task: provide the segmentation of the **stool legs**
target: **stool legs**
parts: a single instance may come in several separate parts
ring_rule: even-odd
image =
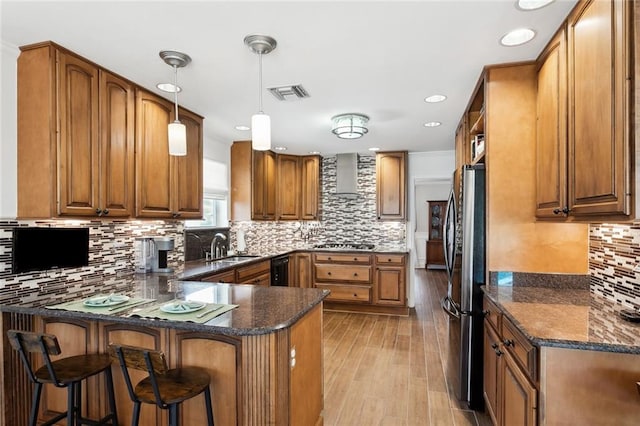
[[[40,383],[36,383],[35,388],[33,394],[31,409],[29,417],[29,426],[36,426],[37,415],[39,408],[39,403],[43,385]]]
[[[176,404],[170,404],[169,407],[169,426],[178,426],[179,405],[180,404],[174,403]]]
[[[105,372],[108,395],[110,409],[112,414],[111,420],[112,426],[118,426],[118,422],[117,415],[116,405],[114,393],[113,381],[111,367],[109,367]]]
[[[141,402],[139,401],[134,401],[134,405],[132,417],[132,421],[131,425],[134,426],[138,426],[139,424],[139,418],[140,414]]]
[[[205,389],[204,393],[205,401],[208,426],[214,426],[213,414],[212,410],[211,399],[211,395],[210,388],[208,385]]]

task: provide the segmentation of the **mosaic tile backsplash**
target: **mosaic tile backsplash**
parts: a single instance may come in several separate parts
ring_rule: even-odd
[[[590,229],[589,254],[589,273],[591,277],[591,291],[631,308],[640,310],[640,222],[630,224],[591,224]]]
[[[246,251],[250,253],[274,253],[280,251],[307,248],[316,244],[329,243],[365,243],[374,244],[378,247],[391,247],[404,248],[406,244],[406,226],[405,222],[381,221],[376,220],[376,181],[375,156],[358,156],[358,192],[356,198],[346,198],[335,194],[336,184],[336,156],[322,158],[321,221],[235,222],[231,223],[231,250],[237,250],[237,232],[243,233],[246,244]]]
[[[85,286],[94,286],[99,282],[106,281],[133,272],[134,246],[135,238],[141,236],[169,236],[175,238],[175,249],[168,253],[168,266],[176,266],[184,260],[183,229],[183,222],[147,221],[81,221],[51,221],[0,221],[0,303],[10,303],[19,299],[28,300],[30,294],[54,294],[65,293],[69,287]],[[12,274],[11,256],[13,228],[18,226],[54,226],[58,227],[71,226],[75,227],[84,226],[89,227],[89,265],[85,267],[56,269],[18,274]],[[57,247],[43,247],[42,250],[55,250]]]

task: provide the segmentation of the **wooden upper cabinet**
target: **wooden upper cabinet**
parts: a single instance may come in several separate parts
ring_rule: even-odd
[[[252,158],[252,220],[274,220],[276,217],[276,154],[270,151],[253,151]]]
[[[321,187],[321,156],[313,155],[315,156],[305,156],[301,157],[301,203],[300,220],[320,220],[320,208],[319,204]]]
[[[136,199],[136,217],[158,217],[169,218],[173,217],[171,201],[172,173],[175,162],[171,161],[168,149],[168,125],[173,119],[173,104],[167,100],[143,90],[138,90],[136,96]]]
[[[278,154],[277,157],[277,215],[278,220],[300,220],[301,193],[300,189],[301,175],[301,160],[299,156]]]
[[[177,214],[180,219],[193,219],[202,218],[203,209],[203,121],[201,117],[191,112],[179,109],[179,119],[186,126],[187,142],[187,155],[174,157],[175,167],[175,184],[176,182],[175,195],[173,198],[174,205],[171,209]]]
[[[569,159],[568,164],[569,182],[568,195],[570,215],[630,215],[630,148],[632,144],[630,117],[632,93],[631,46],[633,7],[634,3],[620,0],[606,1],[591,0],[580,2],[567,19],[568,61],[568,93],[569,97],[568,132]]]
[[[168,124],[174,120],[174,108],[172,103],[163,98],[139,89],[136,96],[136,197],[136,216],[141,217],[170,218],[202,218],[202,118],[192,113],[181,110],[180,119],[187,129],[187,155],[183,157],[174,157],[169,155],[168,144]]]
[[[376,154],[376,176],[377,198],[377,216],[378,220],[406,220],[406,167],[407,151],[400,152],[380,152]]]
[[[551,41],[538,59],[536,122],[536,217],[556,217],[567,204],[567,101],[566,44],[566,34],[563,27]]]
[[[131,83],[108,72],[101,70],[99,74],[100,90],[100,150],[99,154],[100,174],[100,203],[101,215],[112,217],[130,217],[134,211],[135,189],[134,175],[135,135],[135,88]]]
[[[82,217],[111,216],[128,217],[133,213],[134,91],[131,83],[110,73],[57,45],[49,42],[23,47],[18,62],[18,218]]]
[[[99,184],[98,143],[99,131],[98,68],[74,56],[57,51],[58,70],[57,80],[58,94],[57,110],[59,114],[59,129],[60,133],[58,167],[59,179],[58,186],[59,190],[58,215],[80,216],[93,215],[98,207]]]
[[[470,164],[469,155],[468,143],[467,126],[467,115],[465,114],[460,121],[457,128],[455,135],[455,147],[456,169],[461,169],[463,165]]]

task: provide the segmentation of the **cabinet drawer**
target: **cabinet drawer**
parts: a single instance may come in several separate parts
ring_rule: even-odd
[[[229,271],[218,273],[202,278],[201,281],[211,282],[228,283],[235,283],[235,270],[229,270]]]
[[[316,288],[330,290],[331,294],[326,299],[327,301],[346,302],[365,302],[367,303],[371,301],[371,287],[366,286],[350,285],[319,284],[317,283]]]
[[[395,254],[383,255],[379,254],[375,256],[376,264],[379,265],[387,264],[388,265],[404,265],[405,261],[405,255],[399,255]]]
[[[334,282],[346,282],[367,283],[371,283],[371,268],[368,266],[346,265],[315,264],[315,281]]]
[[[248,278],[270,272],[270,261],[262,261],[264,262],[259,262],[243,267],[237,268],[237,281],[241,283],[244,282]]]
[[[536,382],[537,378],[537,354],[536,347],[532,345],[529,341],[508,318],[503,317],[502,324],[502,337],[504,346],[520,365],[531,380]]]
[[[264,286],[270,286],[270,272],[267,272],[256,277],[250,278],[246,280],[241,282],[241,284],[248,284]]]
[[[346,253],[315,253],[314,258],[315,262],[329,262],[350,263],[371,264],[371,255],[366,254]]]
[[[500,331],[501,313],[500,309],[492,302],[485,296],[483,300],[483,309],[486,321],[493,326],[495,331],[498,332]]]

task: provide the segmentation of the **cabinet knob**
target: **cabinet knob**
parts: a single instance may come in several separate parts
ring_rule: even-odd
[[[172,215],[173,218],[177,218],[181,216],[181,213],[177,212],[173,212]]]
[[[99,216],[103,215],[102,214],[102,209],[98,208],[96,208],[96,214]]]
[[[330,261],[333,259],[330,257],[328,257],[328,260]]]
[[[500,346],[496,343],[492,343],[491,346],[493,350],[494,348],[494,350],[498,348]]]
[[[482,312],[483,316],[486,317],[490,316],[490,312],[489,310],[485,310],[483,311]]]
[[[354,277],[357,277],[359,275],[356,273],[354,273]]]
[[[392,259],[388,258],[390,259],[387,259],[388,262],[392,262]]]
[[[354,261],[358,261],[358,258],[356,257],[353,258]]]
[[[506,347],[513,346],[514,346],[514,341],[510,339],[505,339],[503,342]]]
[[[567,216],[571,210],[566,206],[561,209],[557,208],[553,210],[553,213],[557,215],[562,214],[565,216]]]
[[[357,297],[357,293],[354,293],[353,296],[356,297]]]
[[[498,357],[502,355],[504,353],[499,349],[497,348],[493,350],[495,351],[495,352]]]
[[[108,209],[104,209],[103,212],[104,215],[108,215],[109,214],[109,210]]]
[[[327,272],[327,275],[331,276],[333,274],[331,272]]]

